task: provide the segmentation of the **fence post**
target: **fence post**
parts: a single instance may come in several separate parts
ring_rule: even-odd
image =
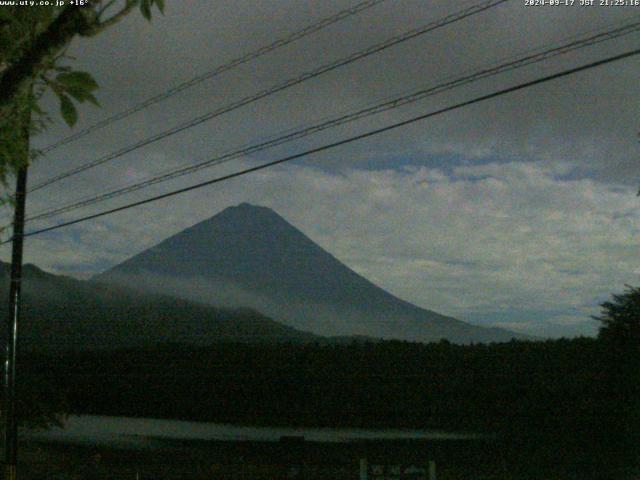
[[[359,479],[362,480],[367,480],[368,478],[368,474],[367,469],[368,471],[368,466],[367,459],[365,458],[361,458],[360,461],[360,474]]]
[[[435,461],[430,460],[428,463],[429,476],[429,480],[436,480],[436,465]]]

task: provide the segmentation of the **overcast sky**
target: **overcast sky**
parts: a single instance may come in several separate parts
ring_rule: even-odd
[[[639,285],[638,245],[640,164],[640,59],[635,57],[419,122],[398,130],[268,170],[28,240],[24,259],[51,271],[85,277],[116,264],[191,225],[243,201],[271,207],[347,265],[395,295],[421,306],[474,323],[497,325],[530,334],[549,336],[594,334],[599,303],[628,284]],[[166,169],[194,163],[259,140],[457,76],[589,33],[640,20],[640,7],[561,6],[527,7],[524,0],[513,1],[384,51],[173,136],[33,194],[27,202],[30,214],[151,176]],[[165,16],[146,23],[138,12],[95,39],[75,41],[69,51],[77,68],[92,72],[101,87],[97,95],[103,108],[82,106],[80,123],[72,131],[58,120],[33,142],[41,147],[186,80],[354,4],[357,0],[168,0]],[[473,4],[466,1],[390,0],[185,92],[57,150],[35,164],[30,173],[32,184],[248,95]],[[29,226],[38,228],[261,163],[597,59],[638,47],[640,34],[636,33],[442,94],[405,107],[162,184],[109,202]],[[46,97],[44,107],[55,112],[57,101]],[[0,255],[7,261],[10,249],[3,246]]]

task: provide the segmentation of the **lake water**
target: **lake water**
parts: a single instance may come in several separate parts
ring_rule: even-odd
[[[21,438],[69,443],[141,448],[165,445],[172,440],[179,441],[189,440],[212,441],[251,441],[276,442],[285,436],[303,436],[307,441],[326,442],[352,442],[362,440],[425,440],[434,439],[447,440],[480,438],[476,435],[451,433],[429,430],[358,429],[306,428],[281,428],[241,426],[226,424],[143,418],[112,417],[102,416],[69,416],[64,428],[53,428],[47,431],[21,431]]]

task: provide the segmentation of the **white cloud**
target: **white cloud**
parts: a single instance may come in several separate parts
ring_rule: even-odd
[[[400,297],[430,309],[462,318],[499,311],[569,311],[543,321],[550,330],[580,331],[579,321],[593,314],[594,301],[637,281],[637,227],[640,223],[640,211],[634,189],[589,180],[558,177],[571,171],[566,165],[509,162],[459,167],[450,172],[422,167],[377,170],[345,169],[338,174],[309,166],[289,166],[266,171],[166,202],[147,206],[73,228],[54,237],[35,237],[28,242],[28,258],[46,268],[72,272],[103,268],[119,262],[191,224],[215,214],[224,207],[244,201],[270,206],[353,269]],[[520,326],[531,331],[544,331],[544,325]],[[584,332],[594,329],[585,323]],[[583,308],[584,315],[574,313]]]

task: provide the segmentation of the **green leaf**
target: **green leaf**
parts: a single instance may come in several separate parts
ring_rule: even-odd
[[[79,102],[83,102],[86,98],[86,95],[89,93],[84,90],[79,88],[69,87],[64,87],[63,92],[69,95]]]
[[[98,88],[98,84],[88,72],[74,71],[72,72],[64,72],[56,76],[56,82],[57,82],[66,87],[79,88],[89,92]]]
[[[89,95],[91,95],[91,92],[78,87],[69,86],[64,88],[64,92],[71,96],[79,102],[83,102],[88,99]]]
[[[150,0],[142,0],[140,5],[140,9],[142,14],[147,20],[151,20],[151,15]]]
[[[69,97],[65,95],[59,95],[61,112],[63,118],[70,128],[76,123],[78,118],[78,114],[76,109],[73,103]]]
[[[163,15],[164,13],[165,4],[164,0],[155,0],[155,4],[156,4],[159,10]]]
[[[89,102],[98,107],[100,107],[100,105],[98,101],[94,95],[90,93],[89,93],[86,98]]]

